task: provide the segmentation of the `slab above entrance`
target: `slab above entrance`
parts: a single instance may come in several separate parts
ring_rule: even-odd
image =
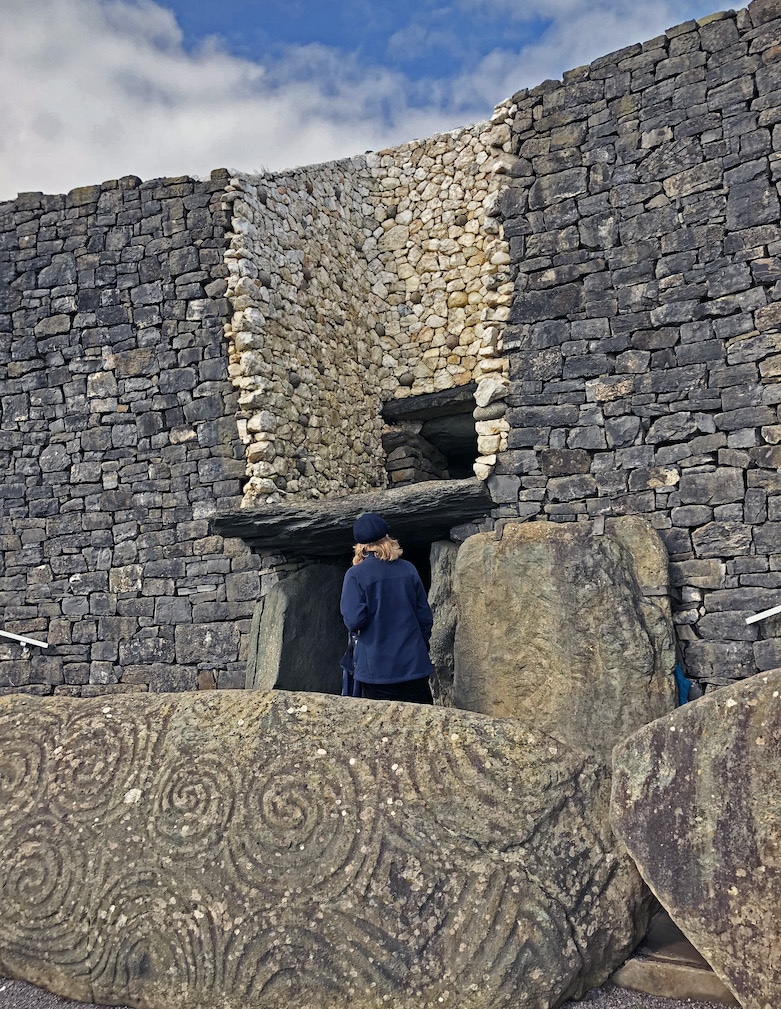
[[[481,519],[490,512],[492,501],[484,482],[472,479],[429,481],[387,490],[316,500],[301,500],[225,510],[213,516],[210,523],[221,536],[241,538],[259,552],[279,552],[290,556],[319,557],[337,557],[349,552],[353,542],[351,528],[356,518],[366,512],[378,512],[386,518],[392,535],[406,544],[427,543],[447,537],[453,527]]]

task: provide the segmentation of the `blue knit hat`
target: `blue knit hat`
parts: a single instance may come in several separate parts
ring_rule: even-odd
[[[386,522],[380,515],[373,513],[366,513],[358,518],[354,524],[352,529],[354,541],[358,544],[366,544],[373,543],[381,539],[389,533],[389,529]]]

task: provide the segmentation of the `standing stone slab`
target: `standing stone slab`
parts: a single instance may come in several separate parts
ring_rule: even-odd
[[[609,786],[607,768],[514,720],[495,720],[450,709],[275,691],[116,697],[111,700],[0,698],[0,975],[22,978],[79,1000],[167,1009],[381,1009],[503,1009],[522,1005],[547,1009],[602,982],[630,951],[647,925],[646,890],[631,860],[616,848],[608,820]]]
[[[342,674],[339,662],[347,644],[347,632],[340,615],[339,604],[344,568],[336,565],[314,564],[290,574],[278,583],[258,602],[253,623],[247,667],[246,689],[267,689],[304,690],[338,694],[342,685]]]
[[[457,621],[457,614],[452,589],[454,570],[459,546],[449,541],[440,541],[432,544],[430,555],[431,565],[431,587],[427,597],[433,613],[433,624],[430,645],[430,657],[435,670],[432,679],[432,691],[436,702],[452,707],[454,664],[453,646]]]
[[[626,528],[618,524],[615,535],[594,536],[583,528],[544,522],[506,525],[499,541],[491,534],[478,534],[464,541],[457,556],[454,584],[458,618],[455,640],[454,704],[459,707],[494,715],[516,717],[572,745],[593,751],[609,764],[612,747],[645,723],[670,711],[675,706],[673,632],[666,601],[645,591],[657,593],[667,587],[666,555],[657,534],[648,524],[633,520]]]
[[[781,929],[778,912],[781,894],[781,668],[712,693],[645,727],[615,749],[611,815],[615,831],[626,845],[647,882],[677,924],[734,993],[744,1009],[776,1009],[781,1003]]]

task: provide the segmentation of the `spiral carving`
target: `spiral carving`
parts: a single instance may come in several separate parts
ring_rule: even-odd
[[[0,716],[0,809],[0,818],[6,822],[39,801],[47,785],[47,761],[56,748],[60,721],[52,717],[40,717],[33,722],[25,715],[6,713]]]
[[[239,788],[232,769],[224,758],[214,753],[193,754],[185,752],[168,761],[161,767],[152,787],[154,805],[148,828],[156,839],[168,847],[173,858],[188,857],[199,851],[217,846],[228,829]]]
[[[226,950],[227,969],[222,986],[240,997],[249,1005],[291,1005],[312,1004],[341,1007],[350,1003],[354,998],[385,989],[397,989],[404,984],[405,966],[397,963],[386,952],[394,943],[389,933],[374,929],[369,937],[362,922],[338,913],[330,926],[317,921],[307,922],[294,912],[256,926],[231,939]],[[378,950],[384,950],[386,955],[378,956]]]
[[[132,866],[102,889],[96,904],[96,913],[100,926],[98,943],[93,958],[92,979],[96,995],[103,1001],[126,999],[129,994],[135,997],[150,987],[167,986],[174,977],[177,984],[205,995],[214,988],[215,964],[221,959],[214,938],[221,931],[215,924],[211,907],[184,881],[179,885],[160,869],[149,866]]]
[[[299,743],[288,748],[283,758],[277,756],[272,765],[259,768],[245,793],[240,796],[235,829],[230,833],[230,859],[238,880],[249,885],[261,884],[274,891],[304,892],[324,888],[336,894],[349,885],[362,859],[362,843],[371,831],[371,822],[359,815],[366,810],[360,800],[359,769],[340,757],[329,757],[315,747]]]
[[[140,768],[139,757],[148,729],[129,713],[119,718],[112,708],[106,705],[100,712],[93,709],[75,715],[65,723],[57,747],[51,755],[51,774],[58,786],[53,797],[58,812],[74,817],[93,820],[113,811],[117,814],[122,813],[122,797],[137,779]]]
[[[551,991],[564,992],[577,951],[561,908],[580,885],[572,861],[587,865],[596,832],[580,820],[576,784],[588,787],[579,758],[563,752],[551,766],[551,739],[534,740],[514,724],[402,704],[366,705],[341,699],[279,694],[269,697],[147,698],[29,707],[0,700],[0,825],[0,974],[28,961],[43,966],[38,976],[101,1003],[216,1006],[229,998],[249,1009],[299,1005],[338,1009],[347,1004],[439,1005],[459,993],[488,991],[495,1009],[510,1009],[537,964],[554,948]],[[589,890],[602,880],[598,867],[589,866]],[[561,811],[553,827],[539,810]],[[534,880],[544,871],[545,895]]]
[[[88,936],[83,898],[85,879],[84,854],[67,843],[61,825],[52,817],[40,817],[19,825],[16,831],[5,840],[3,857],[0,861],[0,892],[2,896],[2,913],[0,917],[0,947],[19,955],[34,958],[46,957],[55,963],[77,964],[84,959],[88,943]]]

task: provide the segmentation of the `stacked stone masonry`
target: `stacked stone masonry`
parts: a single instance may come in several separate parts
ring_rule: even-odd
[[[383,402],[475,384],[476,475],[488,481],[495,506],[482,528],[509,521],[610,522],[611,515],[645,514],[658,529],[670,552],[675,614],[687,672],[712,685],[781,665],[781,616],[747,626],[745,617],[778,604],[781,591],[781,58],[781,2],[756,0],[747,9],[686,23],[500,104],[490,122],[344,161],[255,177],[217,170],[209,181],[120,179],[55,197],[29,193],[0,206],[0,449],[3,471],[0,529],[0,616],[4,630],[49,641],[46,651],[0,644],[0,691],[89,693],[241,686],[254,602],[293,565],[283,557],[256,557],[242,542],[215,537],[207,519],[224,504],[337,496],[384,487],[401,465],[414,472],[415,423],[405,433],[382,424]],[[419,478],[442,461],[422,456]]]
[[[517,270],[514,301],[503,345],[510,361],[509,440],[491,483],[500,516],[601,522],[609,515],[646,514],[669,548],[679,636],[689,674],[714,685],[781,664],[781,616],[747,626],[744,618],[781,603],[781,213],[781,4],[757,0],[748,8],[681,25],[646,43],[622,50],[515,97],[513,178],[502,198],[504,232]]]
[[[220,207],[225,179],[200,184],[187,178],[143,183],[131,177],[58,195],[22,194],[14,203],[0,205],[0,368],[1,420],[0,610],[3,630],[49,642],[46,651],[32,645],[25,656],[15,642],[0,643],[0,691],[84,694],[244,685],[245,643],[259,587],[259,561],[242,542],[212,536],[206,516],[218,499],[240,495],[245,465],[235,423],[236,393],[228,378],[223,336],[227,271],[223,258],[227,220]]]
[[[274,176],[232,178],[223,204],[232,214],[231,245],[226,257],[232,317],[226,331],[231,353],[230,374],[239,391],[241,437],[247,447],[247,499],[279,500],[283,494],[316,496],[374,489],[386,483],[380,412],[383,401],[478,382],[478,405],[499,404],[478,417],[478,472],[486,477],[509,431],[501,402],[508,390],[507,363],[498,351],[501,328],[508,318],[513,291],[508,246],[500,232],[498,195],[511,163],[510,103],[498,107],[491,121],[382,152]]]

